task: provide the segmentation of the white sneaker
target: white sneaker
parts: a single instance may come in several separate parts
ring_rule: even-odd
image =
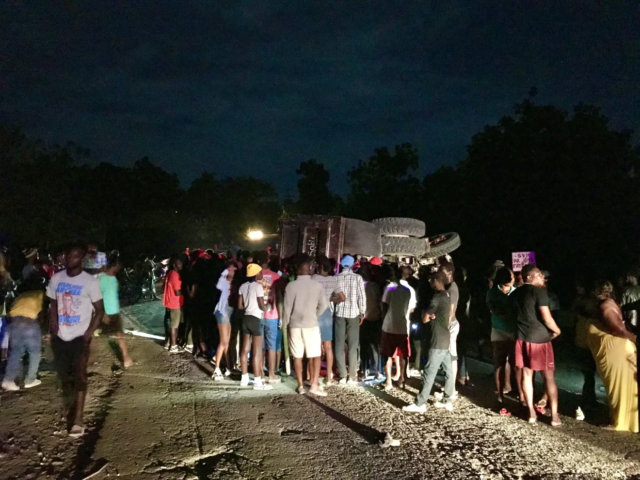
[[[272,390],[274,387],[272,385],[260,383],[258,384],[254,384],[253,389],[256,390]]]
[[[341,385],[346,385],[347,383],[347,379],[345,378],[341,378],[338,383]]]
[[[434,392],[434,398],[436,401],[440,401],[443,400],[444,396],[444,393],[442,392]],[[453,401],[458,399],[458,392],[454,392],[454,393],[449,399]]]
[[[16,391],[20,390],[20,387],[13,381],[3,381],[1,385],[2,389],[8,391]]]
[[[347,385],[352,386],[359,386],[360,384],[360,382],[352,379],[349,379],[346,383]]]
[[[35,381],[29,383],[25,383],[24,387],[28,389],[29,388],[35,387],[41,385],[41,380],[37,379],[33,380]]]
[[[409,373],[411,378],[417,378],[421,376],[421,372],[419,370],[415,369],[410,369],[410,371]]]
[[[172,354],[177,354],[182,353],[182,349],[179,347],[175,345],[169,349],[169,353]]]
[[[249,386],[250,382],[249,376],[247,375],[243,375],[241,379],[240,386],[243,387]]]
[[[585,420],[585,416],[584,413],[580,407],[578,407],[575,414],[575,419],[579,421],[583,421]]]
[[[227,369],[224,374],[224,377],[230,377],[232,373],[231,372],[229,369]]]
[[[447,403],[443,403],[439,401],[436,401],[433,405],[437,408],[443,408],[447,410],[447,411],[451,411],[453,410],[453,406],[452,403],[448,402]]]
[[[216,381],[220,381],[225,379],[223,378],[225,378],[220,370],[220,369],[217,368],[214,372],[212,376],[213,380]]]
[[[426,403],[421,406],[419,406],[415,404],[411,404],[407,406],[405,406],[401,409],[406,412],[413,413],[425,413],[427,409]]]

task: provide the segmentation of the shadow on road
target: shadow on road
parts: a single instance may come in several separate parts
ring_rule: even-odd
[[[368,444],[377,444],[382,441],[384,441],[385,433],[379,431],[371,427],[362,424],[355,421],[322,403],[314,398],[310,395],[306,395],[306,398],[312,403],[316,405],[325,412],[328,416],[341,423],[348,428],[362,437]]]

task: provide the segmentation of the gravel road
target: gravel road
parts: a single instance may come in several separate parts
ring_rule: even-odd
[[[118,477],[128,479],[342,479],[597,478],[631,478],[640,475],[640,436],[604,431],[593,425],[564,418],[565,426],[554,430],[545,419],[532,427],[519,417],[504,418],[487,407],[492,391],[483,385],[462,393],[452,413],[431,408],[424,415],[406,414],[399,408],[411,401],[419,385],[415,378],[404,391],[394,390],[390,394],[368,387],[331,387],[327,398],[319,399],[296,394],[291,378],[271,392],[255,392],[233,380],[217,383],[210,381],[211,365],[193,361],[189,355],[170,356],[157,344],[147,339],[130,338],[130,350],[137,364],[123,373],[106,339],[93,340],[89,397],[87,406],[88,434],[81,440],[68,439],[58,413],[59,395],[49,362],[50,353],[47,349],[43,363],[43,385],[32,390],[0,395],[0,477],[4,479],[84,479],[94,472],[93,479]],[[383,448],[379,444],[387,432],[401,443],[399,447]]]

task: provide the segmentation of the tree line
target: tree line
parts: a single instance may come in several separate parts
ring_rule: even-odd
[[[345,215],[366,220],[389,215],[424,219],[430,234],[459,231],[464,245],[455,255],[469,268],[482,269],[498,258],[508,261],[511,251],[536,251],[539,263],[564,275],[581,275],[596,271],[609,275],[638,263],[640,184],[640,153],[629,130],[615,130],[597,107],[581,104],[569,112],[552,105],[537,105],[529,98],[516,105],[513,112],[471,137],[465,158],[455,167],[444,166],[423,177],[419,173],[419,151],[409,143],[375,149],[373,156],[362,160],[348,172],[349,193],[344,199],[329,190],[330,173],[320,160],[302,161],[298,168],[298,199],[281,199],[272,184],[250,176],[223,178],[205,171],[184,190],[177,177],[143,158],[126,168],[106,163],[87,165],[91,153],[73,144],[50,146],[29,138],[17,128],[0,124],[0,244],[38,245],[53,248],[76,238],[132,253],[149,252],[165,254],[191,246],[226,246],[242,242],[249,227],[274,232],[280,215],[300,213]]]

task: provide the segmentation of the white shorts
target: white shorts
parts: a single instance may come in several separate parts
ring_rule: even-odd
[[[449,350],[452,360],[457,360],[457,339],[460,329],[460,325],[458,321],[454,319],[454,323],[451,324],[449,328],[450,334],[450,345]]]
[[[307,328],[289,328],[289,343],[291,356],[295,358],[303,358],[306,352],[307,358],[321,357],[321,337],[319,325],[315,327]]]

